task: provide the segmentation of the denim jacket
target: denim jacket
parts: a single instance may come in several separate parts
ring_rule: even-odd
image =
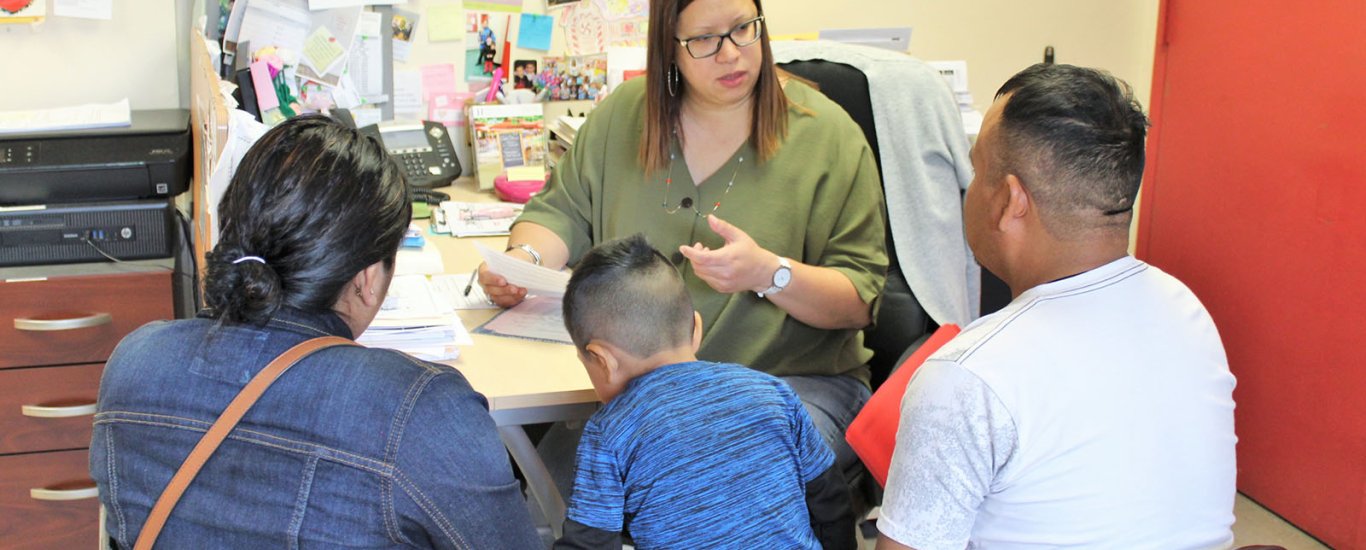
[[[304,547],[541,548],[484,398],[453,368],[421,361],[395,351],[338,346],[320,351],[299,362],[266,391],[191,483],[160,534],[158,548],[231,548]],[[120,546],[131,549],[153,504],[196,442],[248,380],[281,352],[309,338],[330,335],[353,337],[347,325],[334,313],[312,314],[287,309],[263,326],[226,324],[208,318],[150,323],[121,341],[103,372],[89,464],[107,514],[106,530]]]

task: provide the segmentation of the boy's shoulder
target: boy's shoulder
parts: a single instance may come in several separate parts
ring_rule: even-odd
[[[761,403],[784,404],[797,401],[795,394],[780,378],[737,364],[694,361],[662,366],[631,381],[624,391],[594,415],[603,428],[623,422],[628,425],[655,420],[674,420],[694,416],[717,418],[724,416],[706,412],[715,410],[738,412],[734,410],[737,403],[745,403],[745,408],[752,411],[764,408]]]

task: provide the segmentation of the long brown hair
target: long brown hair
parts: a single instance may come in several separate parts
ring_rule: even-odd
[[[652,0],[650,4],[644,136],[640,143],[639,160],[647,173],[663,169],[668,162],[670,141],[680,123],[679,118],[685,87],[679,84],[676,96],[670,96],[668,89],[669,72],[676,61],[677,43],[675,36],[679,14],[693,0]],[[787,111],[789,104],[780,84],[771,48],[767,22],[761,25],[762,60],[753,94],[753,108],[749,141],[758,152],[758,161],[763,162],[775,155],[787,133]],[[764,15],[761,0],[752,0],[760,15]]]

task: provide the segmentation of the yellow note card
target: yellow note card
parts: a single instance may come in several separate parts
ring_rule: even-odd
[[[460,5],[432,5],[427,8],[428,42],[442,42],[460,40],[464,38],[462,11]]]
[[[545,170],[544,166],[538,165],[529,166],[511,167],[507,170],[509,181],[544,181],[546,176]]]
[[[316,71],[320,75],[328,73],[332,66],[342,55],[344,51],[330,30],[326,26],[318,27],[305,41],[303,54],[308,62]]]

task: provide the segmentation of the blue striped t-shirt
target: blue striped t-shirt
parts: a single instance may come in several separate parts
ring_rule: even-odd
[[[812,423],[800,400],[786,383],[776,377],[738,365],[697,361],[663,366],[629,382],[625,390],[588,420],[578,449],[576,478],[567,517],[587,526],[608,531],[629,531],[638,548],[718,548],[740,546],[759,548],[821,548],[811,529],[805,499],[805,485],[831,466],[834,456]]]

